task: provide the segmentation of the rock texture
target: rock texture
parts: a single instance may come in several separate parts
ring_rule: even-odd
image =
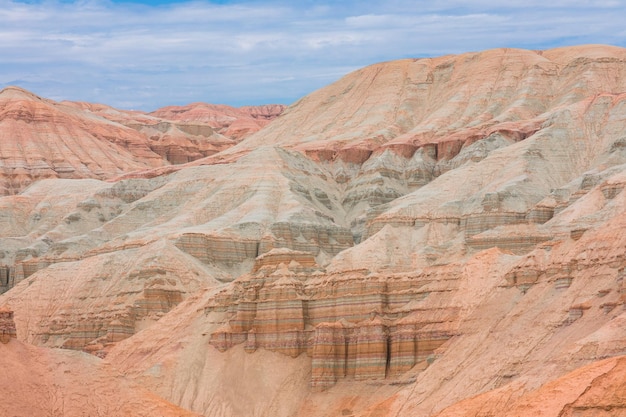
[[[621,356],[596,362],[578,369],[535,390],[525,393],[519,398],[511,392],[516,388],[511,386],[481,395],[475,398],[460,402],[438,414],[437,417],[452,416],[526,416],[530,414],[540,416],[620,416],[626,412],[626,404],[623,397],[626,381],[626,359]]]
[[[139,134],[154,133],[149,149],[163,166],[134,168],[104,182],[104,177],[43,179],[0,199],[0,301],[14,308],[18,341],[90,352],[142,387],[185,409],[207,416],[468,416],[537,413],[548,415],[620,415],[621,364],[626,351],[626,233],[626,49],[592,45],[541,51],[502,49],[436,58],[388,62],[361,69],[300,100],[256,133],[241,139],[248,123],[262,126],[282,108],[227,109],[205,105],[165,108],[151,114],[120,112],[96,105],[42,103]]]
[[[111,122],[37,96],[24,90],[14,87],[7,87],[0,92],[0,158],[1,164],[0,195],[17,194],[32,182],[46,178],[110,178],[129,171],[159,166],[163,164],[162,159],[147,146],[145,138],[133,130]]]
[[[131,381],[126,380],[98,358],[82,353],[36,347],[16,341],[0,346],[0,364],[3,370],[0,376],[0,388],[3,393],[3,399],[0,403],[0,416],[56,416],[79,417],[87,415],[97,417],[120,416],[144,416],[191,417],[199,415],[180,408],[162,399]]]
[[[0,341],[3,345],[0,357],[0,364],[3,370],[0,380],[0,387],[6,399],[0,403],[0,415],[7,416],[55,415],[64,416],[99,416],[126,415],[147,416],[151,415],[170,416],[199,416],[173,405],[117,374],[108,366],[92,356],[76,352],[64,351],[35,347],[18,341],[8,342],[16,338],[16,329],[11,308],[4,306],[0,308]]]
[[[14,320],[13,316],[14,312],[5,306],[0,307],[0,343],[7,344],[11,338],[16,338],[16,329]]]
[[[134,111],[123,111],[104,105],[79,102],[63,102],[63,104],[77,108],[138,131],[147,139],[146,144],[153,151],[172,164],[181,164],[215,154],[230,147],[259,130],[281,114],[286,106],[278,105],[246,106],[239,108],[222,105],[212,105],[204,103],[195,103],[185,106],[174,106],[162,108],[150,113]]]
[[[226,312],[232,316],[227,325],[212,333],[209,343],[222,352],[242,342],[247,352],[253,352],[260,348],[276,351],[294,357],[306,352],[312,359],[311,387],[322,390],[331,386],[339,379],[350,378],[358,380],[399,376],[418,363],[435,360],[435,350],[453,335],[454,329],[451,325],[458,315],[457,306],[444,304],[436,292],[452,289],[455,284],[444,276],[437,276],[433,273],[414,276],[380,276],[357,271],[333,275],[312,274],[304,269],[294,256],[289,262],[281,263],[277,270],[265,266],[257,275],[240,277],[230,289],[220,292],[205,308],[205,313]],[[410,301],[423,299],[429,296],[431,303],[409,306]]]

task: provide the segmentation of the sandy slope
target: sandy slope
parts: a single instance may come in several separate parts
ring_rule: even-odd
[[[3,371],[0,375],[0,389],[2,393],[0,404],[0,415],[16,417],[45,416],[73,417],[86,416],[110,417],[115,416],[195,416],[196,414],[186,411],[160,398],[131,381],[127,380],[110,366],[94,356],[79,352],[35,347],[13,339],[7,345],[0,345],[0,363]]]

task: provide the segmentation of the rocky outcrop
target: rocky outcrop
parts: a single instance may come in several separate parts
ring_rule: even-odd
[[[69,314],[59,315],[44,323],[37,337],[43,344],[77,350],[83,350],[103,358],[115,344],[131,336],[141,329],[143,325],[157,320],[181,302],[186,295],[187,291],[179,286],[172,278],[167,278],[165,270],[144,270],[137,274],[131,274],[128,279],[145,281],[143,291],[132,294],[126,294],[128,298],[123,305],[93,314],[84,314],[77,320]]]
[[[0,265],[0,294],[5,292],[13,286],[14,286],[14,282],[15,276],[14,272],[13,267],[6,265]]]
[[[6,306],[2,306],[4,307],[0,307],[0,343],[7,344],[11,338],[16,338],[16,329],[14,320],[13,316],[14,312]]]
[[[26,91],[15,87],[7,87],[0,92],[0,141],[4,144],[0,150],[0,158],[3,162],[0,168],[0,195],[10,195],[18,193],[34,181],[47,178],[95,178],[102,179],[111,178],[127,172],[161,166],[165,163],[160,156],[151,151],[144,136],[134,130],[110,121],[52,101],[44,99]]]
[[[297,251],[301,251],[311,253],[316,257],[321,250],[332,257],[344,250],[350,247],[354,244],[351,232],[345,228],[334,226],[289,222],[278,222],[271,225],[271,231],[269,235],[263,237],[259,246],[259,253],[265,253],[275,248],[285,247]]]
[[[159,119],[126,123],[130,127],[143,134],[149,139],[148,146],[156,153],[172,164],[182,164],[213,155],[232,146],[236,143],[233,139],[217,133],[211,126],[199,123],[195,124],[189,123],[180,124]]]
[[[63,101],[63,105],[79,109],[91,115],[95,115],[132,129],[144,136],[145,144],[155,153],[171,164],[182,164],[213,155],[230,147],[257,131],[281,114],[286,107],[281,105],[246,106],[239,108],[201,103],[196,103],[185,106],[166,107],[147,114],[142,112],[119,110],[105,105],[80,102]]]
[[[231,317],[226,325],[211,335],[210,344],[222,352],[242,343],[248,353],[260,348],[276,351],[294,357],[306,352],[312,361],[311,386],[316,389],[327,389],[343,378],[358,380],[398,377],[418,363],[427,364],[426,360],[434,360],[436,350],[454,334],[454,323],[458,313],[454,305],[437,305],[440,296],[455,286],[455,280],[439,278],[430,274],[396,277],[370,275],[363,270],[339,275],[327,275],[321,272],[303,272],[297,260],[299,253],[281,251],[268,254],[260,259],[266,265],[257,274],[239,278],[231,290],[223,291],[212,299],[205,308],[205,313],[226,312]],[[275,268],[271,268],[263,258],[280,255],[283,261]],[[427,299],[422,304],[414,301]]]
[[[273,249],[257,257],[251,273],[256,273],[260,271],[274,271],[282,266],[287,266],[289,271],[297,273],[311,273],[319,270],[318,264],[316,263],[314,255],[308,252],[296,251],[285,248]]]
[[[435,352],[453,335],[444,331],[435,332],[424,331],[425,324],[418,321],[402,320],[396,324],[377,318],[353,324],[343,321],[332,323],[323,323],[316,326],[311,343],[312,347],[312,365],[311,388],[323,390],[332,387],[338,380],[349,378],[357,381],[373,379],[381,379],[398,377],[418,364],[422,364],[424,368],[436,358]]]
[[[23,340],[49,346],[87,351],[103,358],[114,345],[157,321],[202,285],[215,283],[192,257],[185,255],[169,242],[156,242],[147,245],[137,247],[91,255],[79,260],[58,259],[49,266],[33,273],[22,281],[7,294],[9,300],[16,306],[29,301],[22,296],[23,292],[36,289],[48,295],[39,298],[39,308],[49,311],[36,322],[26,319],[21,323]],[[112,285],[121,290],[112,294],[107,290]],[[80,278],[90,276],[87,280]]]
[[[259,253],[259,242],[251,240],[240,240],[230,236],[225,236],[187,233],[183,235],[177,240],[176,244],[180,249],[206,263],[211,263],[220,264],[228,268],[239,266],[243,261],[253,262]]]
[[[219,266],[226,270],[232,271],[235,276],[250,270],[257,257],[274,252],[281,248],[287,249],[290,253],[299,252],[317,257],[322,252],[327,255],[333,256],[345,249],[353,246],[353,238],[350,232],[344,228],[312,224],[300,224],[292,222],[272,223],[269,232],[259,239],[245,239],[231,235],[192,233],[183,234],[176,240],[176,244],[180,249],[206,263]]]

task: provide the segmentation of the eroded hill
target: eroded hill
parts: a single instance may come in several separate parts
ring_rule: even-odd
[[[18,340],[50,348],[63,347],[94,353],[127,377],[176,405],[207,416],[322,416],[502,415],[508,409],[522,410],[534,398],[573,398],[543,409],[544,416],[595,410],[593,415],[620,415],[621,357],[626,351],[624,304],[626,257],[626,49],[603,46],[581,46],[539,52],[505,49],[428,59],[394,61],[364,68],[300,100],[260,131],[223,150],[185,164],[114,173],[117,179],[44,179],[15,195],[1,198],[1,283],[8,290],[0,299],[14,308]],[[186,123],[190,109],[178,108],[140,117],[164,117]],[[215,106],[197,110],[213,121]],[[249,112],[262,119],[273,109]],[[605,403],[618,414],[601,414]],[[611,389],[599,389],[600,375]]]

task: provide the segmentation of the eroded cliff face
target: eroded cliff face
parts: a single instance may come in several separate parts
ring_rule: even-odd
[[[599,404],[618,404],[609,397],[621,389],[618,383],[602,397],[596,375],[612,384],[626,350],[625,316],[626,226],[626,50],[611,47],[585,46],[546,51],[499,50],[429,59],[395,61],[364,68],[300,100],[262,130],[185,165],[132,172],[107,183],[97,179],[39,181],[17,195],[0,198],[0,267],[1,303],[9,303],[15,311],[18,339],[46,346],[83,350],[102,357],[122,373],[178,406],[209,416],[301,416],[468,415],[497,415],[507,408],[523,410],[527,402],[562,389],[575,400],[546,409],[545,416],[603,409]],[[178,129],[192,135],[223,135],[237,126],[218,106],[167,108],[149,115],[132,115],[79,105],[127,126],[140,131]],[[245,110],[259,126],[283,109],[253,108]],[[157,117],[171,124],[147,127]],[[479,408],[479,398],[497,405]]]
[[[12,338],[16,338],[16,329],[14,319],[13,317],[14,313],[12,310],[5,306],[0,307],[0,343],[7,344]]]
[[[211,334],[209,343],[222,352],[242,342],[247,353],[262,348],[295,357],[305,353],[312,358],[311,388],[322,389],[330,387],[339,379],[352,378],[356,380],[379,379],[398,377],[418,363],[425,365],[436,358],[435,351],[455,333],[454,323],[459,313],[457,304],[448,305],[439,298],[441,294],[454,288],[457,280],[449,279],[447,274],[436,275],[439,271],[415,275],[382,276],[364,271],[354,271],[331,275],[310,272],[294,257],[281,263],[278,269],[265,266],[255,275],[241,277],[229,288],[220,292],[204,307],[205,314],[224,313],[231,317],[225,325]],[[417,303],[427,297],[429,302]],[[426,307],[428,314],[421,314]]]

